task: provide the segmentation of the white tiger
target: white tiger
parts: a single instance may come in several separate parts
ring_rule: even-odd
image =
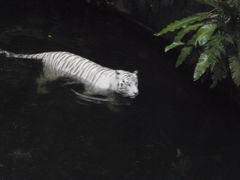
[[[2,54],[8,57],[28,59],[36,59],[40,60],[43,64],[43,73],[37,81],[38,83],[38,89],[44,89],[46,82],[55,80],[60,77],[66,77],[83,84],[85,89],[85,93],[92,95],[98,95],[109,96],[114,94],[118,94],[124,97],[135,98],[138,94],[138,83],[137,70],[132,73],[127,71],[121,70],[114,70],[100,65],[80,56],[67,52],[46,52],[34,54],[17,54],[3,50],[0,50],[0,54]]]

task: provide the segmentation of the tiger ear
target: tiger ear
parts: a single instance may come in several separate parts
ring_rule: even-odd
[[[119,70],[115,70],[116,74],[116,75],[120,75],[121,74]]]
[[[136,70],[132,73],[136,75],[138,74],[138,70]]]
[[[120,75],[120,71],[119,70],[115,70],[115,74],[116,80],[118,80]]]

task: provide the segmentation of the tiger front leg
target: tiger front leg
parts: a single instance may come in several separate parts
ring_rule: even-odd
[[[91,96],[96,95],[96,92],[92,89],[94,88],[90,88],[92,87],[88,85],[84,85],[84,89],[83,94],[87,96]]]

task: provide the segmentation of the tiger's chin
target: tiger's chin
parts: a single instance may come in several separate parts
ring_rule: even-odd
[[[125,98],[135,99],[137,96],[138,95],[131,95],[125,94],[127,95],[121,95]]]
[[[129,96],[130,99],[134,99],[138,96],[136,95],[132,95],[134,96]]]

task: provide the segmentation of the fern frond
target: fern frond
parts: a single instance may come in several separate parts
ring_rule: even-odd
[[[193,75],[194,81],[195,81],[199,79],[206,71],[213,62],[212,58],[211,60],[208,53],[209,52],[205,52],[200,55],[200,56],[197,64],[194,71],[194,77]]]
[[[191,31],[195,31],[196,30],[200,27],[204,25],[204,23],[199,23],[191,25],[190,25],[178,32],[175,37],[174,41],[177,42],[181,41],[184,36]]]
[[[215,35],[209,43],[206,44],[206,49],[202,52],[200,56],[197,64],[194,71],[194,75],[193,77],[194,81],[198,80],[206,71],[210,66],[222,57],[222,55],[225,55],[225,49],[223,44],[222,43],[222,36],[220,35]]]
[[[178,46],[186,44],[180,41],[178,42],[174,42],[171,44],[167,46],[166,46],[164,51],[167,52],[172,49],[177,47]]]
[[[214,32],[217,28],[217,24],[206,24],[199,28],[199,30],[194,34],[192,38],[188,43],[189,44],[196,46],[202,46],[206,44],[210,39]]]
[[[231,71],[231,76],[235,84],[238,86],[240,85],[240,62],[239,58],[236,57],[236,56],[232,56],[228,58],[229,62],[229,67]]]
[[[193,48],[194,47],[188,46],[184,46],[186,47],[183,47],[181,51],[179,56],[178,57],[176,64],[176,67],[180,66],[186,59],[191,53]]]
[[[203,23],[200,23],[196,24],[190,25],[178,32],[177,35],[176,35],[174,40],[173,43],[165,47],[165,52],[166,52],[172,49],[178,47],[176,46],[184,45],[183,41],[182,43],[182,38],[188,33],[191,31],[197,30],[199,27],[204,25]]]
[[[202,21],[208,17],[208,13],[204,12],[205,13],[198,13],[192,16],[187,17],[180,20],[178,20],[170,24],[166,27],[164,28],[159,32],[153,35],[157,36],[160,36],[169,32],[172,32],[181,28],[185,28],[187,25],[197,22]]]
[[[180,66],[186,59],[191,53],[193,48],[192,45],[195,46],[197,46],[197,44],[202,45],[206,44],[209,40],[217,27],[217,25],[215,24],[206,24],[208,25],[204,25],[201,27],[199,29],[187,43],[189,46],[183,47],[181,51],[177,61],[176,63],[176,67]]]

